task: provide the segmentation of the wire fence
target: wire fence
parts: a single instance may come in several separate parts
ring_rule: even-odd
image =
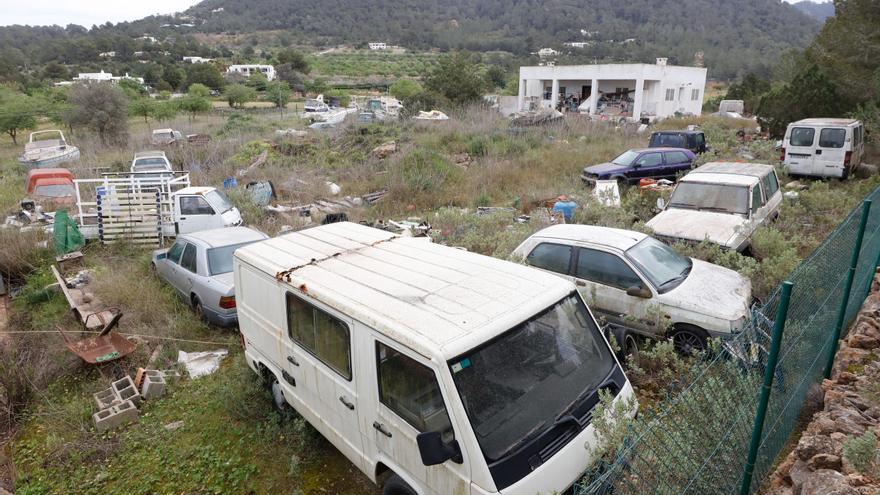
[[[841,327],[843,336],[867,295],[880,257],[880,191],[880,187],[871,193],[788,278],[792,285],[789,301],[782,302],[782,286],[762,305],[755,307],[746,329],[711,353],[670,389],[668,397],[657,406],[634,421],[623,445],[617,446],[613,460],[598,462],[574,487],[574,495],[637,494],[693,494],[754,493],[769,474],[798,424],[810,390],[820,382],[837,347],[836,328]],[[766,415],[755,428],[762,388],[769,384],[773,381],[766,398]],[[775,324],[779,324],[778,360],[773,368],[771,337]],[[756,448],[751,478],[745,474],[750,458],[750,447]]]

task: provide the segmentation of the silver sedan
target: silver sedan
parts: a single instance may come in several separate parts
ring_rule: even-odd
[[[156,274],[173,286],[181,297],[194,309],[201,319],[222,326],[233,326],[237,324],[237,316],[232,268],[233,253],[237,248],[269,238],[266,234],[246,227],[229,227],[179,235],[171,248],[153,251],[151,266]]]

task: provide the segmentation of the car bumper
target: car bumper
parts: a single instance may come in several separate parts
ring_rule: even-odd
[[[227,327],[237,326],[238,323],[237,312],[227,313],[222,313],[211,308],[203,307],[203,311],[206,318],[210,323],[218,326]]]
[[[580,177],[586,186],[591,187],[595,187],[596,183],[599,178],[595,176],[589,176],[582,174]]]

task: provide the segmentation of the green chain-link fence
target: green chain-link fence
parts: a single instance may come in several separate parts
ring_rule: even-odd
[[[830,357],[837,347],[835,330],[839,322],[844,332],[858,312],[872,280],[880,252],[880,194],[879,187],[866,198],[866,203],[855,209],[827,239],[788,278],[792,285],[788,304],[781,304],[781,287],[762,305],[753,310],[752,320],[745,330],[729,341],[670,388],[668,397],[650,413],[641,415],[633,424],[625,444],[618,447],[613,462],[599,462],[575,487],[575,495],[600,494],[699,494],[754,493],[770,471],[798,423],[809,390],[820,382]],[[754,461],[751,480],[745,475],[763,385],[769,385],[765,378],[773,380],[766,398],[764,423],[757,428]],[[778,342],[778,363],[774,372],[767,373],[773,329],[775,323],[783,323],[784,329]],[[860,250],[858,246],[862,224],[864,228]]]

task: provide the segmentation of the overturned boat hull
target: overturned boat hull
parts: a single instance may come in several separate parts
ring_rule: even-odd
[[[67,146],[65,150],[57,151],[53,153],[49,152],[45,152],[38,154],[30,154],[26,152],[18,160],[22,165],[28,169],[53,167],[62,163],[79,160],[80,156],[79,148],[72,146]]]

